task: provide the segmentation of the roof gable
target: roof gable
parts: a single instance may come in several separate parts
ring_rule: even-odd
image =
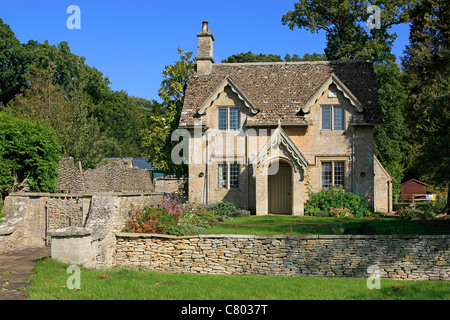
[[[325,90],[327,90],[331,84],[335,84],[337,88],[350,102],[357,110],[359,112],[363,112],[363,108],[361,104],[358,100],[353,94],[343,83],[336,75],[337,74],[333,73],[331,75],[317,91],[308,101],[302,108],[302,112],[309,113],[310,109],[317,101],[323,94]]]
[[[220,93],[223,92],[226,86],[229,86],[233,92],[237,94],[238,96],[250,110],[254,114],[258,113],[259,111],[232,80],[228,75],[223,79],[223,80],[216,88],[212,93],[199,107],[197,111],[198,114],[201,115],[205,113],[207,108],[212,104],[214,100],[216,100]]]

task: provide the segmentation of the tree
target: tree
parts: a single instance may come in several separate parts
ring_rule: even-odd
[[[270,54],[254,54],[250,51],[246,53],[235,54],[223,60],[222,59],[222,63],[238,63],[261,62],[281,62],[285,61],[285,62],[308,61],[325,61],[326,59],[325,55],[315,53],[311,54],[305,53],[302,58],[297,54],[289,55],[291,54],[286,54],[284,60],[278,55]]]
[[[178,53],[180,57],[179,61],[172,65],[164,67],[163,74],[163,79],[159,91],[159,95],[163,100],[159,108],[159,113],[152,114],[150,117],[148,128],[143,131],[143,146],[146,150],[143,155],[151,159],[155,168],[169,174],[174,174],[179,176],[187,174],[187,168],[185,164],[178,165],[174,164],[171,158],[171,153],[173,148],[177,142],[171,141],[171,136],[173,131],[178,128],[179,121],[184,100],[185,92],[189,77],[193,74],[195,67],[195,63],[191,58],[193,52],[186,52],[178,48]]]
[[[388,62],[381,64],[375,64],[374,69],[383,120],[381,125],[375,126],[374,131],[374,141],[375,153],[385,168],[394,179],[393,186],[393,194],[400,194],[400,186],[405,173],[405,170],[408,164],[405,156],[409,151],[409,144],[407,141],[407,133],[401,108],[407,98],[407,94],[402,82],[402,73],[399,66],[394,62]]]
[[[450,24],[450,2],[441,0],[422,0],[411,13],[412,22],[410,32],[410,43],[407,47],[402,62],[405,74],[405,84],[408,91],[408,98],[403,111],[409,115],[405,119],[411,134],[411,143],[418,145],[418,156],[416,160],[415,167],[425,180],[436,186],[448,188],[447,204],[444,210],[449,211],[450,205],[450,113],[449,107],[450,103]]]
[[[327,60],[325,55],[324,54],[320,54],[313,52],[315,53],[311,54],[305,53],[301,58],[298,54],[294,54],[292,57],[288,54],[285,55],[285,59],[283,59],[287,62],[292,61],[292,62],[299,61],[325,61]]]
[[[268,55],[260,53],[261,54],[254,54],[250,51],[246,53],[243,53],[235,54],[223,60],[222,59],[222,63],[237,63],[258,62],[281,62],[283,61],[279,55],[275,55],[271,54]]]
[[[44,122],[56,131],[61,143],[70,123],[70,109],[68,101],[60,86],[54,83],[55,71],[54,66],[50,65],[45,69],[39,68],[33,65],[30,72],[25,77],[27,85],[23,93],[19,94],[8,104],[6,109],[13,114],[17,116],[22,116],[37,121]]]
[[[296,27],[305,29],[315,33],[325,30],[327,42],[325,52],[327,60],[371,60],[376,62],[383,61],[392,61],[396,58],[391,54],[393,43],[397,36],[396,33],[390,33],[390,28],[394,25],[409,21],[409,9],[416,0],[398,0],[378,1],[358,0],[360,1],[338,0],[323,1],[319,0],[302,0],[294,4],[295,9],[282,16],[282,23],[292,29]],[[369,5],[377,5],[381,10],[381,29],[368,29],[365,24],[371,14],[366,12]]]
[[[97,118],[92,115],[89,110],[92,110],[91,101],[88,94],[82,89],[83,86],[71,87],[68,97],[70,111],[69,118],[70,123],[64,134],[61,138],[65,157],[72,157],[77,164],[80,160],[84,168],[94,168],[102,161],[105,156],[106,150],[108,145],[113,142],[111,138],[107,137],[101,133],[99,124]]]
[[[50,192],[56,187],[57,181],[57,170],[59,163],[61,149],[54,131],[44,124],[39,124],[33,121],[10,115],[4,112],[0,112],[0,191],[3,193],[12,188],[15,181],[20,182],[26,181],[32,191]]]
[[[24,67],[22,63],[23,53],[22,47],[19,41],[16,37],[14,33],[7,24],[4,23],[2,19],[0,19],[0,104],[6,105],[15,95],[19,93],[25,82],[22,76],[24,72]]]

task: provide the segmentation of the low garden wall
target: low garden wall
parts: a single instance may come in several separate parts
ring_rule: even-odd
[[[102,239],[109,239],[109,243],[113,242],[108,250],[115,251],[115,240],[114,233],[122,230],[131,210],[136,210],[149,204],[162,202],[164,194],[160,193],[117,193],[77,194],[29,193],[12,193],[5,198],[3,210],[6,214],[4,221],[0,226],[0,254],[32,247],[37,248],[49,246],[52,242],[52,238],[61,234],[67,237],[68,230],[77,230],[77,228],[90,228],[95,240]],[[65,246],[60,250],[54,250],[57,258],[57,253],[70,248]],[[76,231],[74,236],[79,237]]]
[[[116,246],[115,261],[117,266],[134,267],[165,272],[245,275],[255,274],[291,276],[344,277],[368,277],[367,268],[373,265],[378,266],[381,278],[420,280],[450,280],[449,254],[450,236],[393,236],[389,235],[363,236],[346,235],[286,236],[230,235],[203,235],[178,237],[166,235],[119,233],[116,236]]]

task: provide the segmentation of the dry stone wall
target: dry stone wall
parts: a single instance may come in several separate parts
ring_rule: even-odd
[[[116,254],[116,265],[121,266],[142,268],[164,272],[247,275],[252,274],[292,276],[343,277],[368,277],[367,268],[374,265],[380,268],[380,276],[386,278],[420,280],[450,280],[449,252],[450,236],[267,236],[245,235],[204,235],[179,237],[156,235],[119,233],[117,237]]]
[[[64,158],[60,161],[59,174],[59,179],[58,188],[61,192],[68,193],[87,193],[110,192],[153,192],[154,188],[151,173],[146,170],[135,168],[115,162],[111,162],[94,169],[89,169],[83,172],[74,165],[73,158]]]

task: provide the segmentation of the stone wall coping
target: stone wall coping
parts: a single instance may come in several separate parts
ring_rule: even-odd
[[[77,236],[81,236],[92,235],[93,231],[91,228],[81,227],[65,227],[67,228],[62,228],[49,232],[50,237],[64,237]]]
[[[179,236],[163,234],[149,233],[138,233],[118,232],[120,233],[115,233],[116,237],[131,238],[157,238],[178,239],[185,239],[198,238],[198,236],[197,235],[187,236]]]
[[[361,239],[371,239],[375,240],[380,239],[393,239],[391,240],[400,239],[450,239],[450,235],[252,235],[230,234],[202,234],[186,236],[180,236],[160,234],[150,233],[133,233],[122,232],[116,233],[116,237],[129,238],[156,238],[179,239],[204,238],[227,239],[352,239],[356,240]]]
[[[13,192],[9,194],[9,196],[18,197],[82,197],[105,196],[137,196],[158,195],[162,195],[162,192],[110,192],[88,193],[51,193],[29,192]]]

